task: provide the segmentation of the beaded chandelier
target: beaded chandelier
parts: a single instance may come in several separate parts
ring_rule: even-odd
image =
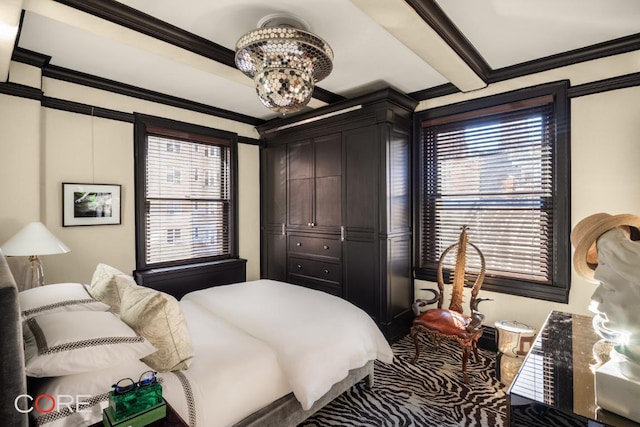
[[[269,15],[258,22],[258,28],[247,33],[240,38],[236,45],[235,63],[239,70],[254,80],[258,97],[265,106],[276,112],[283,114],[297,112],[306,106],[312,96],[315,83],[327,77],[332,70],[333,51],[323,39],[307,31],[307,26],[301,21],[293,17],[280,15]]]

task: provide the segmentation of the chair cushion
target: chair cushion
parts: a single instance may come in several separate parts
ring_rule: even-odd
[[[414,326],[419,325],[430,330],[436,331],[443,335],[458,336],[461,338],[469,338],[470,334],[466,331],[466,327],[471,319],[455,311],[444,309],[431,309],[425,311],[415,318],[413,322]]]

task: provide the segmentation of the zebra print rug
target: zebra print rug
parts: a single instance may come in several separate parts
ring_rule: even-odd
[[[386,365],[376,361],[374,385],[369,391],[362,383],[350,389],[303,423],[298,427],[319,427],[336,426],[347,427],[470,426],[502,427],[505,423],[506,413],[506,388],[499,383],[495,376],[495,353],[479,349],[480,361],[470,360],[467,367],[469,378],[469,385],[462,382],[461,367],[462,351],[456,342],[443,342],[439,350],[421,334],[421,355],[416,365],[409,364],[415,352],[411,338],[407,335],[392,346],[396,359],[392,365]]]

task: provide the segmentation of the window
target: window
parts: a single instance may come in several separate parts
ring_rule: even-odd
[[[136,115],[136,164],[137,270],[168,266],[185,265],[230,258],[237,258],[237,235],[234,227],[237,203],[235,194],[237,143],[235,134],[194,125],[140,115]],[[210,176],[206,185],[198,175]],[[184,173],[180,171],[197,171],[193,174]]]
[[[167,173],[167,183],[174,184],[180,184],[181,182],[181,173],[180,169],[176,168],[172,168],[174,169],[169,169]],[[176,157],[174,156],[166,156],[169,157]]]
[[[180,151],[180,145],[178,142],[174,141],[168,141],[166,146],[167,152],[174,152],[179,153]]]
[[[559,82],[430,110],[416,114],[416,132],[418,143],[418,172],[416,242],[416,278],[434,280],[439,257],[446,248],[457,241],[462,224],[470,227],[469,238],[484,253],[487,269],[483,289],[567,303],[570,283],[569,208],[569,106],[566,95],[567,83]],[[468,270],[479,269],[480,263],[474,251],[469,251]],[[452,271],[455,256],[450,258],[447,268]]]
[[[177,229],[173,228],[175,229],[167,229],[167,243],[170,244],[176,244],[180,242],[181,234],[181,229]]]

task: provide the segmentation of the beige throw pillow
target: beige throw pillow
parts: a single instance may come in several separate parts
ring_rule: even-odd
[[[112,312],[119,313],[122,296],[125,287],[131,284],[135,285],[135,282],[131,276],[128,276],[119,270],[108,265],[100,263],[96,268],[92,277],[90,285],[90,291],[92,296],[98,300],[110,306]],[[130,280],[117,282],[116,279],[117,276],[122,276],[130,278]]]
[[[147,364],[155,370],[162,372],[188,369],[193,355],[193,349],[188,328],[177,300],[173,297],[165,293],[141,286],[127,287],[124,291],[120,311],[121,319],[140,335],[144,337],[159,350],[141,360]]]

